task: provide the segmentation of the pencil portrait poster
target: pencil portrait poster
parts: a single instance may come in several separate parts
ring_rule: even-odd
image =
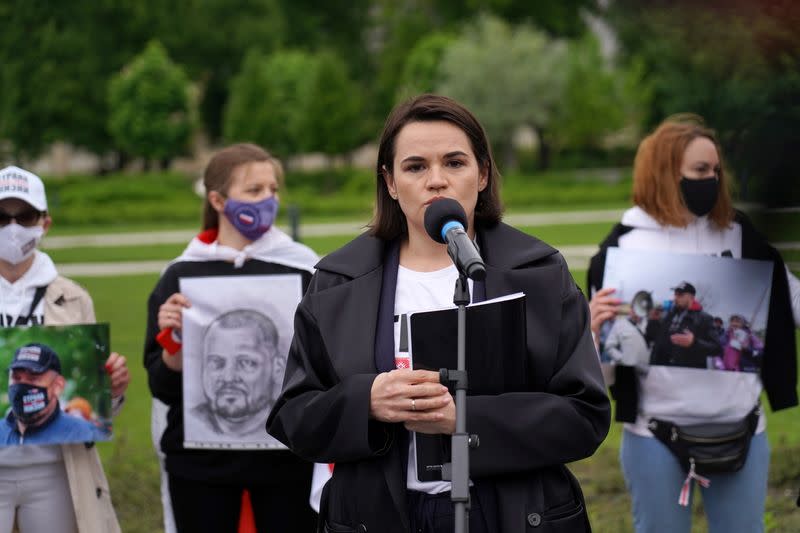
[[[299,274],[280,275],[192,277],[180,279],[180,290],[192,304],[183,313],[183,407],[185,447],[228,449],[286,449],[281,443],[267,434],[265,428],[266,420],[282,386],[288,352],[293,332],[293,321],[295,310],[302,296],[302,282]]]

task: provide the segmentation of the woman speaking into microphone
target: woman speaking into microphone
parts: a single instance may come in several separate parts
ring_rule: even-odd
[[[527,373],[523,392],[467,396],[466,427],[480,437],[480,447],[470,450],[470,532],[523,532],[532,526],[563,531],[590,530],[580,486],[563,464],[590,456],[605,437],[610,423],[610,409],[589,327],[589,310],[561,255],[551,247],[502,223],[498,176],[486,134],[474,116],[460,104],[443,96],[422,95],[397,106],[388,117],[381,137],[376,168],[376,208],[370,230],[322,260],[297,311],[295,329],[282,392],[267,422],[268,432],[306,459],[337,464],[323,492],[318,531],[436,532],[453,530],[453,514],[448,481],[421,481],[417,476],[414,432],[450,436],[455,430],[455,403],[436,371],[396,369],[395,357],[400,340],[394,317],[418,311],[453,307],[453,288],[459,275],[445,245],[432,239],[425,230],[425,213],[440,199],[455,200],[464,210],[467,236],[476,242],[485,266],[485,279],[472,285],[473,301],[522,292],[526,294]],[[497,353],[491,355],[500,361],[507,354]]]

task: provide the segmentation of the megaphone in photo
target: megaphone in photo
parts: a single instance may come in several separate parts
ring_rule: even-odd
[[[630,303],[620,305],[617,314],[625,316],[629,315],[632,308],[637,317],[647,317],[649,313],[654,307],[654,303],[651,294],[647,291],[641,290],[636,293]]]

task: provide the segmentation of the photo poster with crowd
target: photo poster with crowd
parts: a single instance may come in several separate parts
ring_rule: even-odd
[[[773,266],[771,262],[727,257],[668,253],[608,248],[603,286],[617,289],[611,296],[619,298],[622,304],[616,318],[603,324],[599,335],[601,362],[608,364],[620,364],[645,369],[651,365],[678,366],[719,371],[760,372],[768,318]]]
[[[292,339],[294,314],[302,295],[302,282],[300,274],[277,274],[273,275],[246,275],[180,278],[180,292],[192,303],[183,313],[182,341],[183,345],[183,398],[184,446],[190,448],[239,449],[286,449],[281,443],[267,434],[265,428],[267,418],[281,390],[289,347]]]
[[[112,439],[111,386],[105,363],[110,353],[108,323],[64,326],[33,326],[0,328],[0,404],[4,419],[0,424],[0,446],[20,444],[59,444],[63,443],[108,441]]]

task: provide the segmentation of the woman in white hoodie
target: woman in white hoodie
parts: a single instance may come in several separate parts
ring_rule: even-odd
[[[205,199],[203,230],[167,268],[149,298],[144,360],[153,396],[168,406],[167,424],[160,439],[160,448],[165,457],[169,497],[177,531],[236,532],[239,521],[243,491],[248,490],[258,531],[307,531],[313,529],[317,517],[308,504],[312,465],[287,450],[250,450],[188,449],[184,447],[183,392],[183,354],[177,342],[168,351],[162,331],[180,332],[183,325],[182,312],[192,304],[179,290],[180,278],[223,276],[299,275],[305,292],[318,257],[311,249],[294,241],[274,225],[283,173],[280,162],[259,146],[249,144],[236,144],[223,149],[212,158],[204,173]]]
[[[15,522],[20,533],[46,531],[57,533],[112,533],[120,530],[111,501],[108,485],[96,448],[91,443],[79,444],[10,446],[0,448],[0,533],[8,533]],[[95,315],[92,300],[88,293],[74,282],[59,275],[53,262],[48,255],[38,250],[39,242],[51,225],[44,185],[39,176],[14,166],[0,170],[0,327],[23,327],[35,325],[62,325],[95,323]],[[105,365],[110,375],[113,415],[119,411],[130,378],[124,357],[112,352]]]
[[[692,114],[669,118],[640,143],[634,164],[633,207],[628,209],[592,259],[588,275],[591,298],[592,331],[597,335],[602,323],[615,315],[621,302],[613,296],[614,288],[601,286],[607,247],[766,260],[774,263],[766,348],[760,373],[709,371],[681,367],[652,365],[646,370],[625,366],[615,366],[615,382],[611,389],[616,403],[616,421],[625,422],[620,457],[627,486],[632,496],[634,524],[637,532],[690,532],[691,523],[691,488],[695,480],[700,483],[710,532],[762,532],[769,460],[765,417],[757,405],[761,392],[765,389],[773,411],[798,405],[792,298],[797,301],[796,279],[786,269],[778,252],[765,241],[744,215],[733,208],[726,175],[714,132],[703,125],[702,119]],[[689,426],[701,426],[717,435],[721,423],[742,424],[752,436],[748,450],[741,453],[744,464],[727,472],[700,475],[691,453],[676,454],[656,436],[665,426],[675,431],[668,440],[685,444],[677,435]]]

